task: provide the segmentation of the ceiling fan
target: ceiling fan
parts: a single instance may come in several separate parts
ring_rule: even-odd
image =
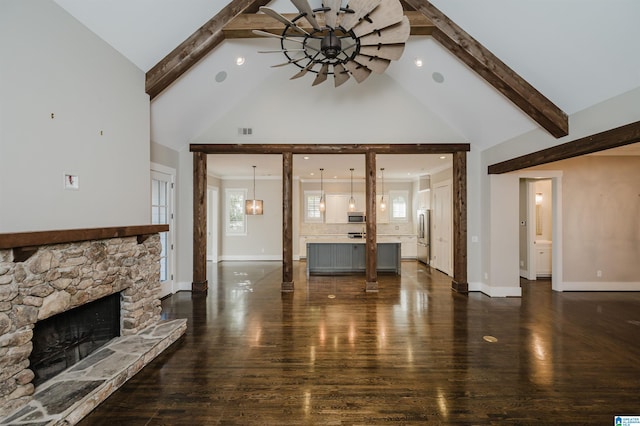
[[[288,61],[271,67],[278,67],[292,64],[300,69],[291,79],[299,78],[310,72],[317,74],[312,84],[314,86],[326,81],[329,75],[333,75],[335,87],[342,85],[352,76],[359,83],[368,78],[371,73],[382,74],[393,60],[399,60],[404,50],[404,45],[410,34],[410,25],[399,0],[349,0],[347,5],[343,7],[342,0],[322,0],[322,7],[313,9],[307,0],[291,0],[300,13],[290,20],[274,10],[267,7],[259,7],[261,11],[286,25],[280,35],[258,30],[252,31],[257,35],[280,39],[280,50],[264,51],[259,53],[283,53]],[[303,18],[310,25],[304,25]]]

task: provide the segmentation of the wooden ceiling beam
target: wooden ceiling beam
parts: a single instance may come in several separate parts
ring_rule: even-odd
[[[252,30],[261,30],[281,35],[285,26],[273,18],[262,13],[252,14],[244,13],[237,16],[223,28],[223,34],[226,39],[241,38],[258,38],[262,37],[253,34]],[[411,26],[411,35],[430,35],[435,27],[425,15],[419,12],[413,11],[406,11],[405,14],[409,19]],[[311,26],[306,20],[302,19],[298,22],[302,28],[309,32],[313,30]],[[299,15],[292,13],[286,13],[282,15],[291,21]],[[317,13],[317,21],[322,25],[324,22],[323,13]]]
[[[152,100],[153,99],[222,42],[224,38],[223,28],[237,16],[247,10],[252,11],[269,3],[269,0],[232,0],[228,5],[195,32],[146,73],[146,91]]]
[[[435,27],[431,35],[436,40],[510,100],[525,113],[556,138],[568,135],[568,117],[565,113],[476,40],[467,33],[427,0],[403,0],[409,5],[427,17]]]
[[[190,144],[190,152],[198,152],[208,154],[281,154],[286,151],[295,154],[365,154],[370,151],[379,154],[440,154],[470,151],[470,144],[465,143],[455,144],[433,143],[435,144]]]
[[[499,174],[511,172],[576,157],[640,142],[640,121],[622,126],[565,143],[488,166],[488,174]]]

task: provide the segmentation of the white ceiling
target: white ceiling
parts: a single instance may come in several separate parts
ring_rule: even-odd
[[[358,99],[363,99],[357,111],[376,105],[383,107],[383,93],[398,92],[403,96],[402,106],[440,125],[431,133],[410,117],[405,119],[413,124],[402,123],[402,140],[389,140],[388,143],[442,142],[443,135],[471,144],[473,150],[483,150],[539,126],[456,58],[429,37],[411,37],[402,58],[392,63],[384,75],[371,77],[359,86],[352,80],[336,90],[327,83],[311,88],[311,76],[292,81],[287,79],[297,71],[292,67],[270,68],[283,60],[279,55],[257,54],[258,50],[277,48],[278,40],[252,39],[226,41],[154,100],[151,105],[152,140],[176,150],[184,149],[193,141],[216,143],[273,143],[272,136],[259,134],[250,141],[238,139],[237,127],[254,125],[261,117],[254,114],[241,123],[240,114],[256,101],[266,104],[274,95],[269,86],[278,85],[282,97],[290,100],[288,110],[275,110],[285,117],[294,117],[297,124],[308,129],[301,137],[305,143],[354,143],[352,133],[344,140],[338,140],[342,133],[318,132],[316,126],[328,126],[321,118],[338,109],[347,119]],[[640,35],[640,0],[432,0],[432,3],[569,115],[640,86],[640,55],[634,54]],[[53,0],[146,72],[228,3],[225,0]],[[274,0],[269,6],[283,13],[296,11],[289,0]],[[362,139],[389,138],[376,128],[363,133]],[[368,112],[371,123],[379,124],[387,113],[381,109],[379,113]],[[214,77],[222,71],[228,73],[225,82],[217,83]],[[438,84],[432,78],[434,71],[444,75],[444,83]],[[247,59],[242,67],[235,66],[235,58],[240,55]],[[314,115],[314,105],[331,105],[318,114]],[[348,168],[348,160],[337,156],[341,169]],[[424,60],[423,68],[417,68],[413,61],[418,57]],[[320,6],[320,0],[309,0],[313,7]],[[413,134],[405,129],[419,127]],[[407,165],[414,174],[418,169]]]

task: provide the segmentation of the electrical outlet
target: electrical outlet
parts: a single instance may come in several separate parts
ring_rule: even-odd
[[[601,270],[597,270],[596,272],[596,276],[599,278],[603,277],[602,276],[602,272]]]
[[[484,279],[487,280],[488,280],[488,273],[485,272],[484,275]]]
[[[524,267],[524,262],[522,259],[520,262],[520,266],[523,267]]]

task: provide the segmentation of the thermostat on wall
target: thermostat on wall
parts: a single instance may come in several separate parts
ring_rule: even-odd
[[[67,190],[79,190],[79,179],[77,175],[65,174],[64,177],[64,188]]]

